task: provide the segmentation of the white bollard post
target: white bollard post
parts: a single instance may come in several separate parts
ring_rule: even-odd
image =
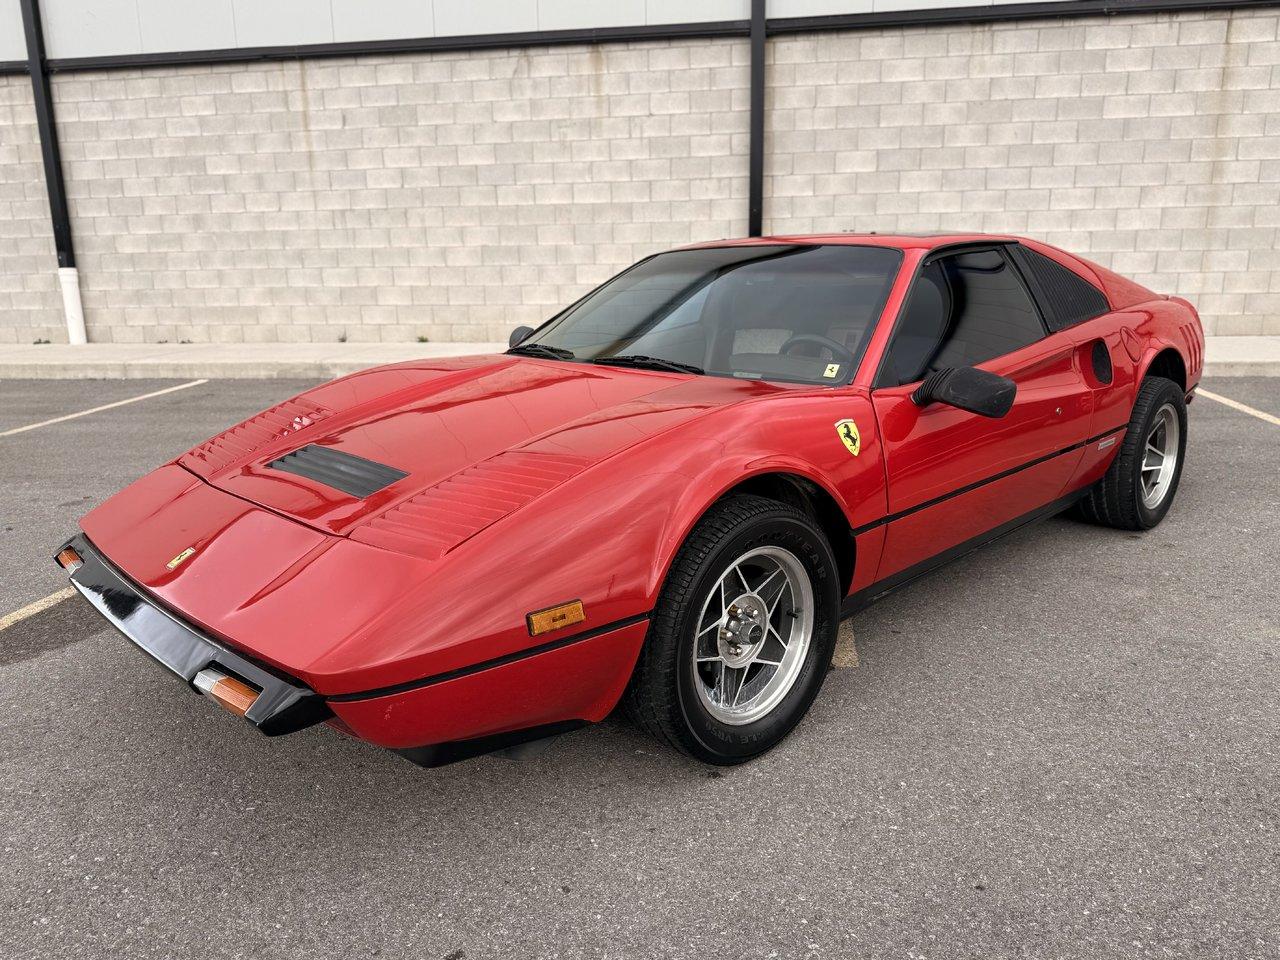
[[[59,282],[60,282],[69,343],[80,345],[87,343],[87,338],[77,268],[73,267],[58,268]]]

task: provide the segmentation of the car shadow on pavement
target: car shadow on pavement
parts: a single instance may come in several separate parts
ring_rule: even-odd
[[[325,794],[315,812],[341,820],[343,795],[354,805],[367,806],[369,789],[419,792],[429,783],[431,792],[480,789],[528,792],[530,780],[560,783],[630,756],[634,777],[657,776],[661,779],[706,778],[706,768],[649,739],[616,712],[601,723],[555,738],[542,750],[518,759],[493,754],[434,769],[422,769],[392,752],[354,739],[323,723],[286,737],[267,738],[213,705],[135,649],[74,596],[6,630],[0,650],[0,666],[10,666],[30,678],[29,698],[17,725],[45,726],[49,722],[89,731],[88,740],[64,745],[64,749],[92,751],[94,767],[115,767],[121,771],[149,769],[167,781],[203,780],[210,770],[235,770],[237,781],[251,781],[268,796],[288,797],[302,780],[312,795]],[[57,677],[86,691],[73,702],[55,702],[40,695],[42,680]],[[138,790],[151,792],[146,780],[138,780]]]
[[[83,641],[103,628],[103,623],[77,597],[71,596],[6,629],[0,637],[0,667],[22,662],[48,652],[64,648]]]

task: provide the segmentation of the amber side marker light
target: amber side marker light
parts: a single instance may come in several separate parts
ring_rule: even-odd
[[[575,600],[530,613],[526,617],[529,634],[535,636],[585,621],[584,607],[580,600]]]
[[[78,568],[83,565],[83,561],[79,554],[72,548],[68,547],[59,552],[56,558],[56,562],[69,573],[73,573]]]
[[[199,691],[230,712],[242,717],[246,714],[259,695],[260,691],[237,679],[226,675],[212,668],[207,668],[196,674],[194,684]]]

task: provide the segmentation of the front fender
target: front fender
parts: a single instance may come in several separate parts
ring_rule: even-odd
[[[326,650],[308,671],[326,693],[344,693],[390,686],[511,656],[651,613],[671,562],[697,520],[726,492],[753,475],[783,472],[806,478],[830,494],[852,525],[879,518],[886,508],[879,441],[868,399],[834,392],[818,397],[798,396],[727,408],[690,425],[641,442],[577,475],[428,565],[419,588],[409,592],[365,628]],[[582,600],[586,620],[563,631],[531,638],[525,619],[528,613],[573,600]],[[838,413],[852,414],[862,431],[862,451],[854,459],[834,431]]]

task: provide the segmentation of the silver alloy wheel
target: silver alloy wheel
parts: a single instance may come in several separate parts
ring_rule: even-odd
[[[754,548],[736,559],[711,589],[701,609],[693,651],[695,684],[700,700],[716,720],[731,725],[743,725],[759,720],[772,711],[793,687],[805,660],[813,634],[815,604],[808,572],[796,556],[782,547],[767,546]]]
[[[1177,464],[1180,442],[1180,424],[1177,412],[1172,404],[1166,403],[1157,411],[1151,428],[1146,438],[1142,461],[1140,482],[1143,505],[1149,510],[1154,510],[1162,503],[1171,488]]]

